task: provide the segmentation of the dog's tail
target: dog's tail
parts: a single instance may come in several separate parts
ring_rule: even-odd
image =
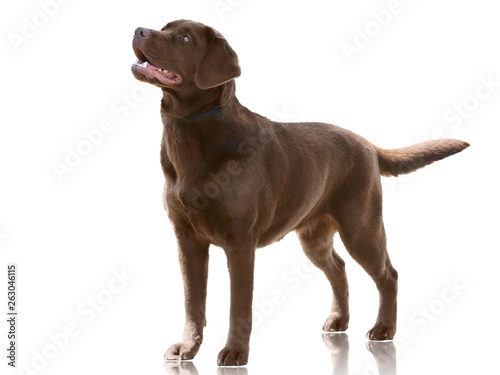
[[[383,149],[376,147],[380,171],[381,175],[388,176],[395,176],[412,172],[434,162],[457,153],[467,148],[469,144],[460,140],[448,139],[441,139],[422,142],[411,146],[397,149]]]

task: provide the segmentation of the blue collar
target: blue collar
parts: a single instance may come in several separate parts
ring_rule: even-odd
[[[200,113],[186,116],[185,118],[190,119],[196,119],[206,117],[216,113],[222,109],[222,107],[216,107],[212,109],[205,112]]]

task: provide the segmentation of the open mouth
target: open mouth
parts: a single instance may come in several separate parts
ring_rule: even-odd
[[[141,50],[134,48],[134,50],[138,59],[132,66],[132,69],[140,73],[149,78],[155,78],[162,83],[167,84],[173,85],[177,85],[182,82],[182,78],[177,74],[168,70],[160,68],[151,63],[144,54]]]

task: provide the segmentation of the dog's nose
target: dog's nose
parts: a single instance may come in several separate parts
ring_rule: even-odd
[[[137,38],[141,38],[150,36],[152,34],[152,30],[146,28],[140,27],[135,30],[135,37]]]

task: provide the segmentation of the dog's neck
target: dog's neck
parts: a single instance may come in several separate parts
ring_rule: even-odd
[[[245,136],[249,131],[247,127],[240,128],[238,122],[242,119],[234,119],[234,113],[238,113],[242,106],[234,95],[231,100],[227,101],[216,111],[206,116],[190,116],[178,117],[167,113],[162,102],[163,134],[162,138],[161,157],[162,168],[166,177],[171,181],[179,179],[187,183],[194,183],[211,171],[217,170],[217,165],[223,158],[222,156],[234,155],[238,156],[238,148],[240,144],[244,144]]]
[[[206,90],[201,90],[193,86],[192,90],[175,91],[171,89],[162,88],[163,96],[161,104],[162,114],[176,118],[188,118],[192,117],[196,118],[196,115],[204,113],[218,107],[222,107],[235,96],[235,86],[234,79],[222,85]]]

